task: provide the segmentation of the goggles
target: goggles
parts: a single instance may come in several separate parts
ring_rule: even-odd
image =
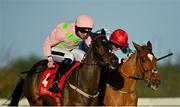
[[[93,28],[80,27],[76,27],[77,31],[80,31],[82,33],[87,33],[93,30],[91,29]]]
[[[117,48],[121,48],[123,47],[118,45],[114,43],[112,44]]]

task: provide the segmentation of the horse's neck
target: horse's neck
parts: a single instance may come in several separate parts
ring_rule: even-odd
[[[86,55],[85,60],[84,58],[84,63],[88,65],[94,65],[92,64],[98,65],[98,60],[96,58],[95,54],[93,50],[93,48],[90,48],[87,54]],[[84,66],[86,66],[85,64]]]
[[[95,79],[90,77],[99,76],[100,70],[101,72],[101,67],[100,67],[98,59],[96,59],[95,52],[94,54],[93,49],[92,49],[88,52],[83,65],[82,68],[87,68],[80,73],[84,74],[88,74],[90,75],[86,75],[88,79],[89,77],[90,80]]]
[[[135,91],[136,81],[137,80],[127,77],[129,76],[133,76],[133,73],[136,72],[136,66],[137,52],[136,52],[129,58],[131,59],[126,60],[128,61],[124,63],[121,70],[123,71],[120,71],[125,73],[122,73],[122,75],[124,79],[124,85],[122,89],[121,90],[130,92],[134,92]],[[126,74],[128,75],[123,75]]]
[[[99,86],[100,76],[101,67],[99,65],[92,48],[90,48],[90,49],[87,54],[87,55],[84,60],[83,62],[84,62],[81,68],[79,69],[78,80],[79,87],[86,92],[95,93],[97,92]]]

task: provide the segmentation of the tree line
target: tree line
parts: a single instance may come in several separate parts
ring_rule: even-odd
[[[136,90],[139,97],[180,97],[180,84],[179,86],[180,80],[180,64],[172,64],[169,62],[167,62],[167,63],[159,65],[158,66],[157,68],[159,72],[161,80],[161,84],[158,91],[153,91],[152,89],[148,88],[144,82],[145,81],[138,81]],[[18,58],[13,60],[9,62],[6,66],[0,67],[0,98],[7,98],[10,96],[14,89],[18,80],[19,80],[19,76],[23,75],[21,72],[29,70],[34,64],[40,60],[41,60],[41,58],[35,55],[32,55],[27,58]]]

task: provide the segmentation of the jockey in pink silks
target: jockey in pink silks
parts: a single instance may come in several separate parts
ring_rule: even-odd
[[[45,40],[43,47],[44,47],[44,54],[47,58],[48,62],[47,66],[49,67],[47,68],[54,68],[55,66],[54,60],[56,63],[61,62],[60,68],[58,70],[55,76],[55,78],[50,88],[49,87],[49,91],[57,93],[61,91],[58,86],[59,79],[60,79],[62,75],[66,73],[66,72],[69,67],[67,66],[71,65],[74,60],[79,61],[80,61],[83,59],[85,52],[77,48],[80,42],[83,41],[89,46],[90,42],[91,44],[91,40],[90,36],[87,35],[87,32],[91,31],[93,27],[93,20],[90,16],[86,15],[80,15],[76,20],[75,22],[63,22],[56,26],[56,27],[52,32]]]

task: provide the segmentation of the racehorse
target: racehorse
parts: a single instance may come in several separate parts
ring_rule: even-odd
[[[102,66],[108,66],[110,70],[111,69],[115,69],[118,65],[118,58],[110,51],[112,50],[110,45],[105,35],[105,32],[103,33],[95,35],[94,33],[90,32],[89,33],[89,34],[92,38],[92,42],[84,59],[81,65],[74,69],[74,70],[71,74],[64,87],[62,91],[63,97],[61,98],[57,97],[57,98],[61,103],[62,106],[71,106],[76,105],[78,106],[99,105],[99,97],[98,99],[99,91],[99,84]],[[35,71],[31,71],[26,77],[25,79],[21,79],[21,80],[17,85],[13,94],[12,93],[12,98],[10,103],[9,105],[17,106],[20,98],[23,92],[28,101],[31,106],[54,105],[57,105],[56,101],[50,97],[48,96],[41,96],[39,90],[40,80],[42,76],[43,72],[35,73],[30,73],[33,72],[37,72]]]
[[[152,88],[153,90],[157,90],[160,84],[160,77],[156,69],[156,64],[157,60],[153,53],[152,52],[152,45],[150,41],[148,41],[146,45],[141,46],[133,42],[133,44],[136,50],[127,60],[118,67],[118,72],[112,72],[108,82],[107,82],[105,90],[103,104],[106,106],[137,106],[137,103],[138,99],[136,95],[135,89],[137,80],[147,80],[148,86]]]

